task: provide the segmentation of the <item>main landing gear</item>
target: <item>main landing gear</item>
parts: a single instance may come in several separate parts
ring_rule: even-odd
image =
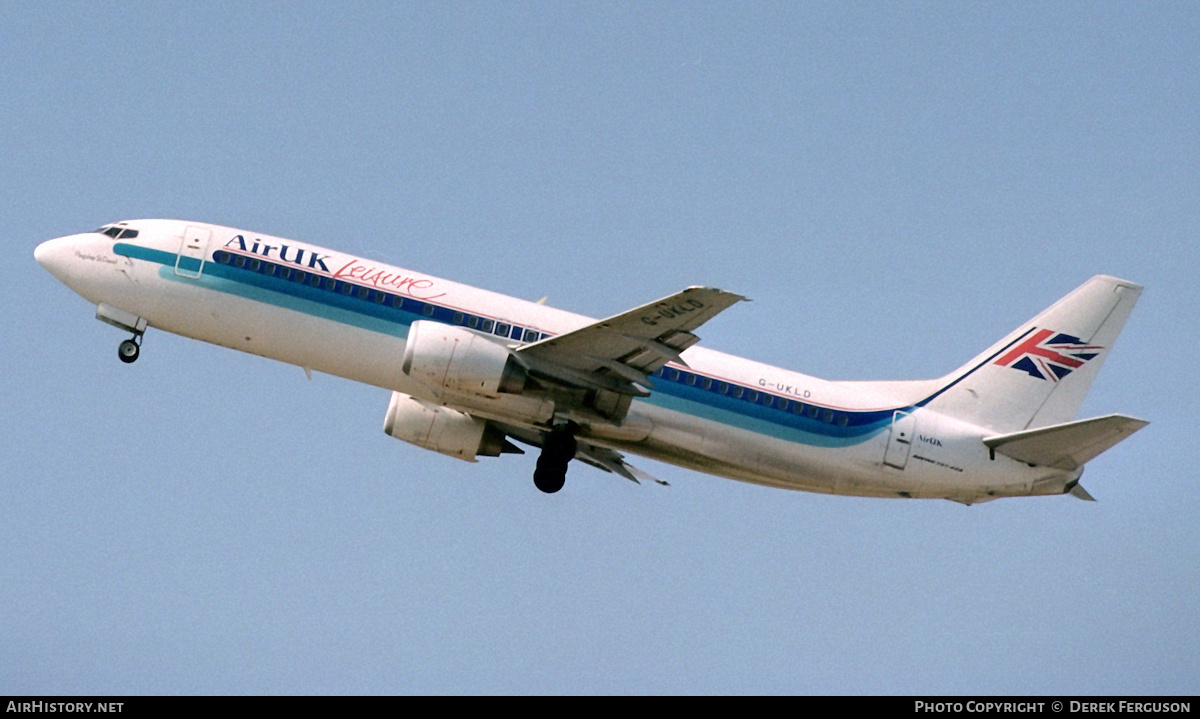
[[[122,341],[118,348],[118,356],[121,361],[125,363],[132,363],[137,360],[140,354],[140,346],[142,335],[141,333],[136,333],[133,338]]]
[[[565,485],[565,477],[570,460],[575,456],[577,445],[575,435],[580,428],[572,422],[567,424],[556,428],[546,435],[541,452],[537,461],[534,477],[535,486],[544,493],[555,493]]]

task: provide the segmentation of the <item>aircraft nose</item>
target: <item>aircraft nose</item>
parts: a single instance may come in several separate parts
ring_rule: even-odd
[[[59,279],[64,279],[67,265],[71,256],[75,242],[77,236],[67,236],[54,239],[43,242],[36,247],[34,253],[35,260],[45,269]]]
[[[53,251],[52,246],[53,241],[48,241],[42,243],[37,246],[34,252],[35,260],[45,269]]]

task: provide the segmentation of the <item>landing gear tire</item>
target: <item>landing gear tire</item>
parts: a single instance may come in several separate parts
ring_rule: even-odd
[[[125,363],[132,363],[138,359],[140,352],[140,347],[134,340],[130,339],[121,342],[118,349],[118,355],[121,361]]]
[[[567,466],[565,463],[560,466],[548,467],[542,467],[543,463],[539,460],[537,468],[534,473],[534,482],[536,487],[541,491],[548,494],[553,494],[560,490],[565,484],[565,478]]]
[[[555,493],[563,488],[569,463],[576,453],[577,443],[571,427],[563,429],[556,429],[548,434],[534,472],[534,484],[540,491],[547,493]]]

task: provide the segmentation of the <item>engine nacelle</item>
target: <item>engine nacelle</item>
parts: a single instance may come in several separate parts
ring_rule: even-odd
[[[393,392],[383,426],[385,433],[395,438],[453,457],[474,462],[476,456],[498,456],[509,447],[503,433],[484,421],[453,409],[425,402],[403,393]]]
[[[408,376],[433,390],[438,397],[445,392],[491,397],[504,393],[519,394],[525,387],[528,377],[523,367],[509,349],[485,337],[460,327],[422,320],[411,323],[407,339],[402,370]]]

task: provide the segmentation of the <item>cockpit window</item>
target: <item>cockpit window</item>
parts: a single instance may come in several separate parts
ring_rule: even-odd
[[[107,225],[100,227],[93,231],[94,233],[103,234],[113,239],[131,239],[138,237],[139,231],[131,228],[124,228],[120,226]]]
[[[138,236],[138,230],[116,226],[103,226],[93,231],[96,233],[103,234],[114,239],[132,239]]]

